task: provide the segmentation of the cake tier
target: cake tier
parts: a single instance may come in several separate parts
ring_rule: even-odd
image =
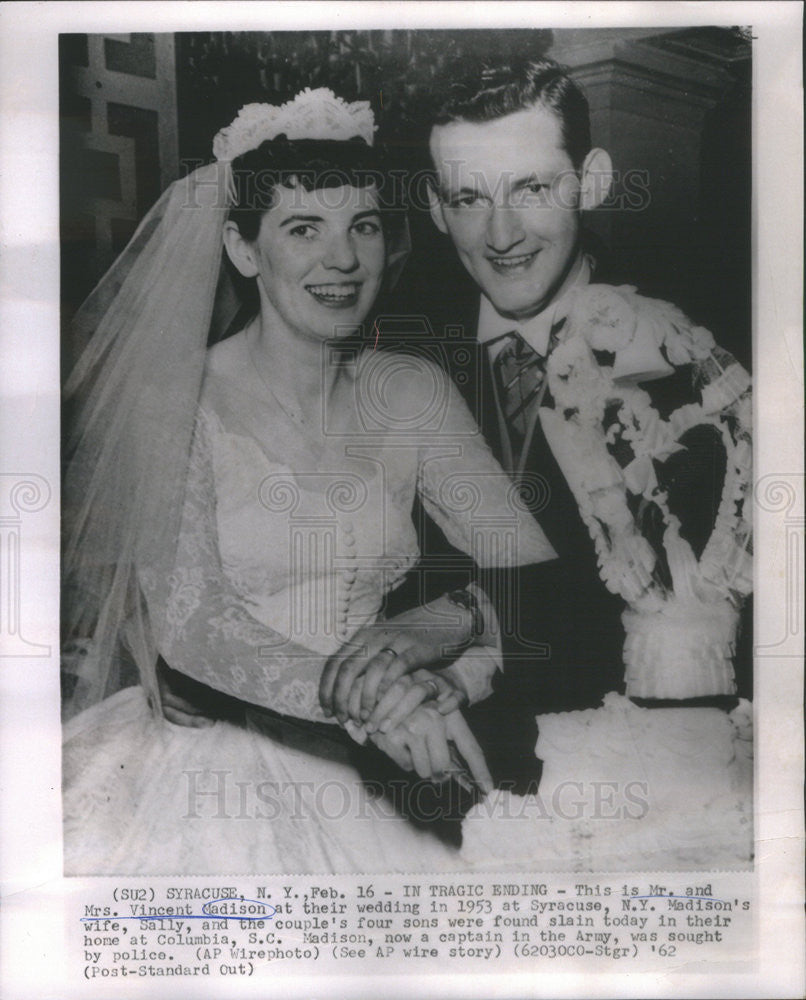
[[[742,702],[730,715],[713,708],[646,709],[635,706],[628,698],[610,693],[600,709],[538,716],[539,736],[536,752],[545,765],[537,794],[522,797],[503,791],[494,792],[470,811],[463,824],[463,858],[472,869],[504,870],[517,869],[580,872],[722,869],[748,868],[752,860],[753,842],[752,804],[752,712],[749,702]]]
[[[626,634],[624,651],[626,692],[629,696],[647,699],[686,699],[709,696],[734,694],[736,690],[732,658],[735,650],[735,639],[738,623],[738,611],[727,601],[710,604],[697,604],[670,599],[664,604],[663,609],[653,613],[628,610],[622,616]]]

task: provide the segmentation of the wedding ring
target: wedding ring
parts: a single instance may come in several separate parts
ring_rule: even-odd
[[[439,694],[439,687],[436,681],[432,679],[430,679],[423,682],[425,687],[426,687],[431,691],[430,698],[432,700],[437,698]]]
[[[397,652],[393,648],[389,647],[384,647],[379,650],[379,653],[383,653],[386,652],[391,653],[393,657],[397,657]]]

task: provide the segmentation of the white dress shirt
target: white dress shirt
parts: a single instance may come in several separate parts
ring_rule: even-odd
[[[562,316],[570,291],[589,283],[593,272],[593,261],[588,255],[582,255],[579,259],[576,273],[570,281],[566,281],[560,294],[547,305],[543,310],[527,320],[517,321],[500,315],[486,296],[481,296],[478,327],[478,339],[480,343],[487,344],[510,332],[517,332],[539,356],[547,355],[551,329]],[[506,343],[501,339],[496,343],[492,344],[488,352],[491,363]]]

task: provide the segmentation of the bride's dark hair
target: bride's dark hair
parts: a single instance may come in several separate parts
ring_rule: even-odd
[[[228,218],[237,224],[242,236],[249,241],[257,239],[262,215],[273,206],[275,189],[279,184],[288,187],[300,186],[309,191],[343,186],[364,187],[374,184],[378,191],[382,209],[393,207],[384,153],[377,147],[370,147],[360,136],[347,140],[288,140],[283,134],[234,159],[232,166],[235,189],[234,203]]]

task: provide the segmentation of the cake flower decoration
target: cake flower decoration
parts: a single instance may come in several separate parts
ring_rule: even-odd
[[[573,492],[595,547],[603,583],[628,603],[623,618],[627,634],[625,653],[627,693],[638,697],[675,698],[734,692],[735,688],[731,659],[739,605],[752,586],[751,487],[749,377],[731,356],[719,350],[708,330],[694,325],[675,306],[640,296],[633,287],[610,288],[593,284],[575,293],[559,342],[547,360],[548,405],[541,409],[542,428]],[[668,486],[658,472],[670,457],[685,450],[684,434],[692,430],[714,436],[724,450],[726,467],[721,498],[711,534],[696,557],[681,522],[670,505]],[[675,372],[673,366],[691,372],[691,399],[671,413],[660,416],[643,384]]]

